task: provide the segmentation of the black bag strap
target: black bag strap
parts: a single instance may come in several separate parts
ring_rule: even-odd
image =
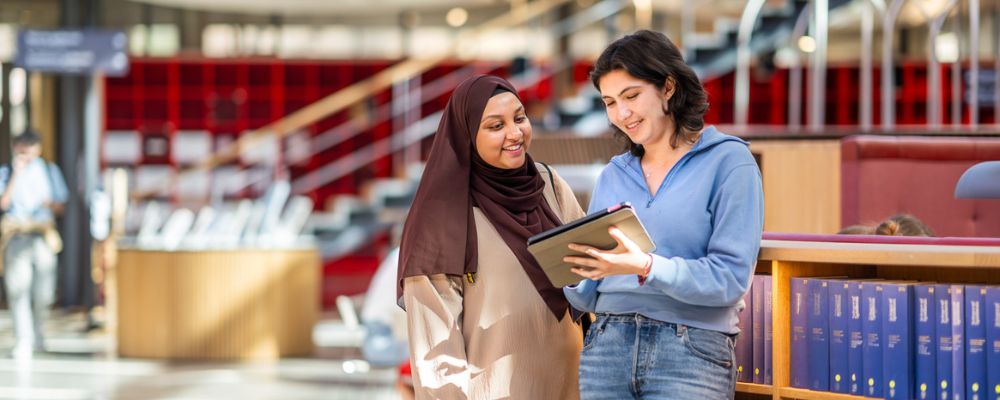
[[[555,193],[556,189],[553,174],[551,168],[545,163],[539,162],[546,170],[547,171],[550,182],[551,187]]]

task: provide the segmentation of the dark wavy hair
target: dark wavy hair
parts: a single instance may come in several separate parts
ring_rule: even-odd
[[[648,30],[640,30],[632,34],[625,36],[611,43],[601,54],[590,73],[590,78],[595,88],[600,91],[599,81],[606,74],[615,70],[623,70],[634,77],[650,83],[662,91],[669,77],[673,79],[675,87],[673,96],[668,100],[668,107],[663,111],[674,118],[675,130],[670,142],[671,148],[677,148],[680,140],[693,144],[704,126],[704,115],[708,108],[707,95],[693,69],[685,63],[679,50],[664,34]],[[636,156],[641,156],[645,153],[643,147],[632,142],[624,132],[612,125],[616,137],[626,142],[628,151]]]

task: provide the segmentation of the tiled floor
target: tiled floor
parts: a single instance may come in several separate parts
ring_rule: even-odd
[[[258,363],[169,363],[155,360],[119,359],[109,356],[107,336],[100,333],[82,334],[85,323],[82,314],[55,313],[47,325],[49,353],[35,355],[31,361],[12,360],[7,354],[13,343],[9,314],[0,310],[0,381],[0,399],[42,399],[49,400],[106,399],[367,399],[377,400],[398,398],[393,387],[395,370],[371,370],[365,362],[354,359],[357,353],[353,349],[337,346],[351,340],[353,335],[335,321],[325,321],[318,325],[314,335],[318,348],[315,357]]]

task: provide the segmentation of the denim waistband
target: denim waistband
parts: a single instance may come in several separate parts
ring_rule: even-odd
[[[666,326],[676,326],[677,324],[647,317],[637,313],[626,313],[622,314],[604,313],[594,313],[598,319],[603,318],[608,322],[628,322],[652,324],[658,324]]]
[[[693,328],[687,325],[663,321],[647,317],[637,313],[626,313],[622,314],[606,313],[595,313],[597,319],[593,322],[601,328],[608,323],[629,323],[638,325],[657,326],[672,328],[680,335]],[[732,338],[736,338],[737,334],[714,331]]]

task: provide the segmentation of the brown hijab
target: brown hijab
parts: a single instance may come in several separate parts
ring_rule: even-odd
[[[454,91],[442,116],[421,181],[404,227],[399,264],[397,296],[402,297],[402,281],[405,277],[439,274],[466,276],[478,272],[477,237],[472,208],[477,206],[490,221],[521,264],[536,289],[558,320],[565,315],[568,305],[561,289],[553,287],[527,248],[526,242],[530,236],[562,224],[543,198],[545,184],[529,154],[523,166],[513,169],[502,169],[491,166],[480,158],[474,147],[475,138],[485,106],[496,90],[517,93],[511,84],[502,78],[486,75],[477,75],[462,82]]]

